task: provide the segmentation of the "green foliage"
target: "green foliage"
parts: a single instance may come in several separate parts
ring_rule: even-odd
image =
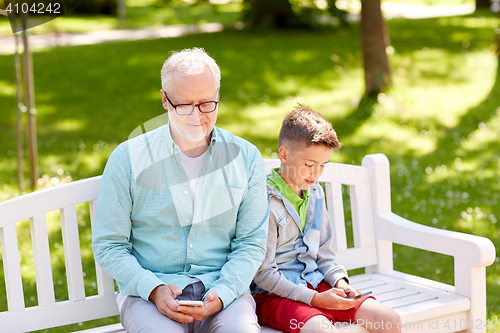
[[[245,4],[245,9],[243,13],[243,18],[249,28],[253,29],[266,30],[277,28],[283,29],[292,28],[308,28],[320,25],[319,21],[321,16],[331,16],[339,18],[345,23],[344,16],[346,12],[337,8],[335,4],[336,0],[327,0],[327,8],[319,8],[315,1],[293,0],[244,0]]]
[[[310,106],[324,115],[334,126],[344,147],[331,158],[336,162],[359,164],[365,154],[383,152],[391,161],[391,180],[393,212],[416,222],[440,228],[465,232],[487,237],[500,249],[499,217],[500,169],[500,85],[497,59],[491,51],[498,19],[485,11],[470,16],[419,20],[392,20],[388,22],[394,53],[391,57],[394,83],[392,90],[375,98],[363,98],[363,77],[358,25],[331,31],[282,31],[254,33],[228,30],[218,33],[167,39],[102,44],[93,46],[61,47],[33,54],[41,173],[44,186],[101,174],[107,158],[115,146],[125,140],[137,126],[163,113],[160,97],[160,67],[170,51],[196,46],[203,47],[216,59],[222,70],[222,83],[218,125],[254,143],[267,158],[276,153],[279,127],[283,117],[299,102]],[[15,84],[11,55],[0,57],[0,190],[1,200],[16,195]],[[395,269],[449,283],[453,281],[452,263],[450,258],[395,245]],[[497,263],[487,268],[488,318],[498,318],[500,311],[500,269]],[[56,214],[49,218],[52,255],[62,262],[60,232]],[[89,227],[87,207],[78,208],[82,244],[89,245]],[[66,298],[64,273],[54,262],[54,273],[58,298]],[[26,303],[36,304],[33,279],[29,274],[25,281]],[[24,237],[21,252],[26,271],[30,271],[30,237]],[[88,277],[93,275],[92,254],[85,251],[84,269]],[[0,283],[0,309],[5,309],[5,288]],[[18,228],[20,235],[27,235],[24,221]],[[91,284],[85,287],[88,294],[96,293]]]
[[[108,15],[96,15],[74,14],[70,13],[48,23],[36,27],[29,30],[33,34],[40,34],[58,32],[80,32],[120,28],[134,29],[143,27],[158,26],[181,24],[200,24],[213,22],[217,22],[229,27],[233,27],[236,22],[241,19],[241,12],[243,4],[239,2],[216,5],[209,4],[204,2],[198,2],[194,4],[183,2],[175,2],[166,6],[155,6],[154,3],[138,0],[127,0],[127,21],[125,25],[121,25],[116,17]],[[5,16],[0,16],[0,36],[12,36],[12,31],[8,20]]]
[[[93,14],[115,15],[117,11],[117,0],[79,0],[78,5],[74,8],[73,13]]]

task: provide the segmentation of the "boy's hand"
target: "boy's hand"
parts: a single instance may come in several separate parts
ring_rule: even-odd
[[[178,306],[177,312],[178,311],[192,317],[194,321],[200,321],[205,319],[221,311],[223,307],[223,303],[218,296],[216,290],[210,290],[206,295],[204,299],[204,306],[197,307],[185,306]]]
[[[148,299],[155,304],[159,312],[165,316],[175,321],[182,323],[193,322],[193,317],[187,314],[178,311],[179,306],[178,302],[175,298],[182,293],[182,291],[177,284],[170,284],[168,285],[160,285],[155,288],[151,293]]]
[[[341,289],[337,288],[332,288],[324,292],[318,293],[314,295],[312,300],[311,305],[317,308],[322,308],[336,310],[346,310],[354,307],[358,303],[359,299],[346,298],[347,296],[345,292]]]
[[[345,280],[346,279],[341,279],[337,282],[336,287],[344,291],[348,298],[352,299],[353,298],[357,295],[359,294],[356,290],[351,287]]]

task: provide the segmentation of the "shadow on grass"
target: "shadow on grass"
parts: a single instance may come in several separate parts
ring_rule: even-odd
[[[360,100],[357,108],[356,108],[346,117],[340,119],[336,118],[336,120],[326,119],[335,124],[335,128],[339,137],[349,137],[364,123],[370,118],[374,110],[374,107],[377,103],[377,97],[365,95]]]
[[[497,65],[495,82],[491,90],[482,102],[478,105],[470,109],[461,117],[460,121],[454,128],[446,129],[438,142],[436,149],[439,152],[451,151],[457,155],[449,154],[443,154],[442,163],[447,164],[451,163],[457,156],[469,160],[482,160],[486,157],[484,152],[487,150],[493,152],[500,152],[500,143],[497,141],[492,141],[485,146],[484,145],[475,150],[466,152],[460,148],[463,140],[467,138],[480,128],[481,124],[486,124],[497,114],[497,110],[500,106],[497,101],[500,95],[500,59]]]

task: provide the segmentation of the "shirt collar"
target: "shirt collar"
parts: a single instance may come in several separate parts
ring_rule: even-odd
[[[301,198],[295,193],[285,181],[278,173],[279,168],[274,168],[271,175],[268,179],[267,183],[272,186],[276,188],[285,198],[289,200],[291,204],[295,206],[295,205],[299,204],[309,197],[309,190],[303,190],[303,197]]]

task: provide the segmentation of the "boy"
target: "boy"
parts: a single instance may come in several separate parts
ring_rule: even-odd
[[[370,296],[355,298],[359,293],[351,287],[344,267],[337,264],[335,254],[332,249],[333,229],[325,206],[323,189],[317,182],[330,158],[333,151],[341,146],[331,125],[319,114],[304,106],[300,106],[285,117],[279,136],[279,155],[281,167],[273,170],[267,181],[268,200],[270,209],[269,230],[266,256],[254,279],[258,292],[255,296],[257,307],[256,311],[260,324],[285,332],[338,332],[332,324],[336,321],[357,322],[371,332],[398,332],[399,315],[389,307],[383,305]]]

